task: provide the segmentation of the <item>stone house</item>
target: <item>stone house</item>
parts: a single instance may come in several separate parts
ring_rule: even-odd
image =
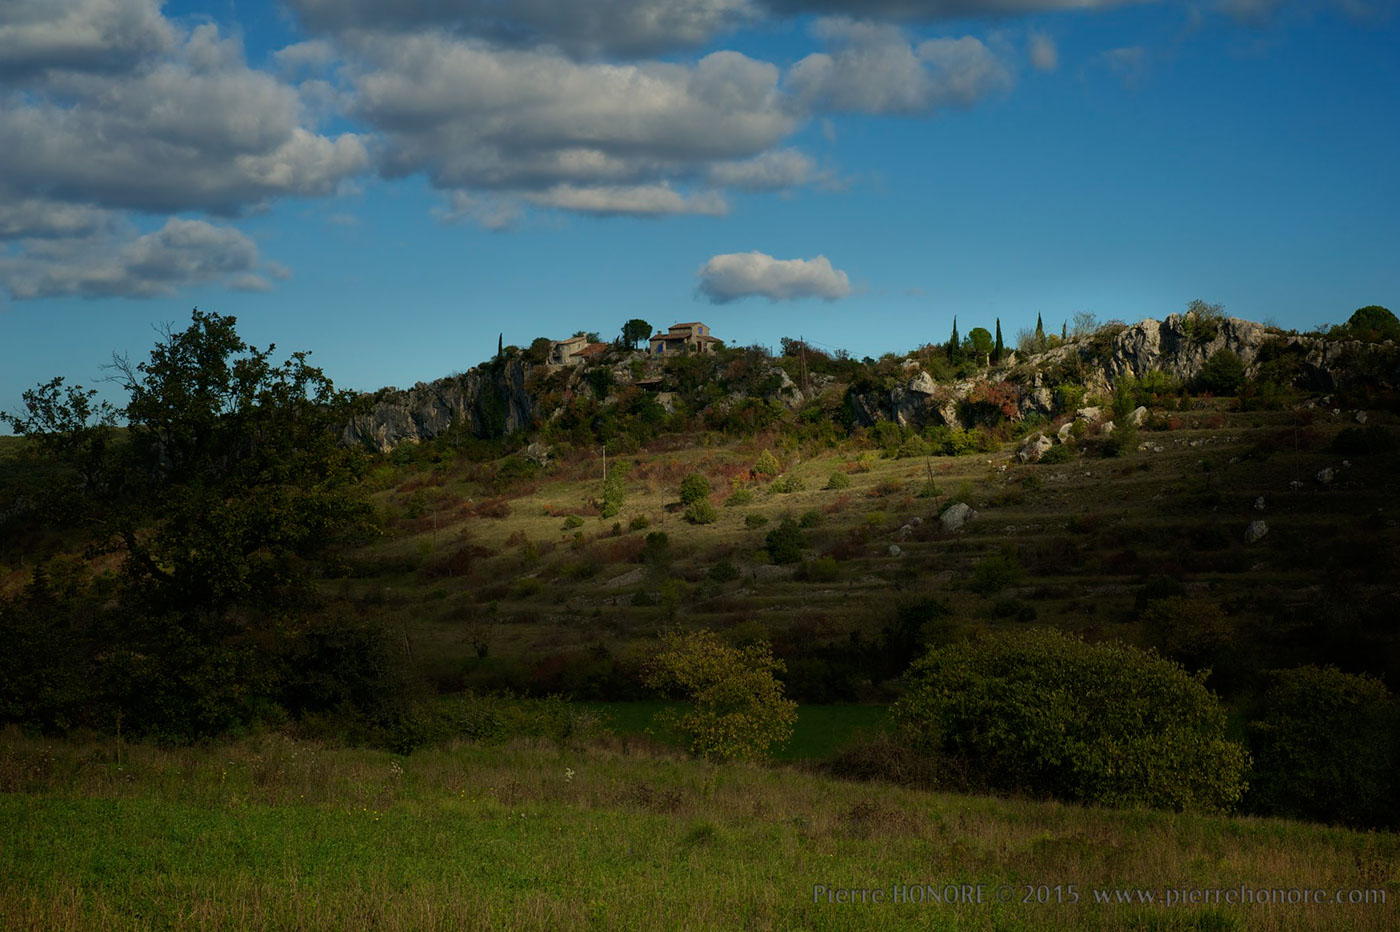
[[[659,332],[650,338],[650,346],[652,355],[668,355],[682,352],[705,353],[713,352],[719,341],[711,335],[708,327],[700,322],[689,322],[671,325],[666,333]]]

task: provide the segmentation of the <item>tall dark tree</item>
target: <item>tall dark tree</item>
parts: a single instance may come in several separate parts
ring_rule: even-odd
[[[1001,327],[999,317],[996,318],[995,337],[995,345],[994,356],[995,360],[1000,361],[1003,357],[1005,352]]]
[[[61,716],[40,688],[0,695],[0,718],[62,729],[74,723],[105,729],[120,715],[126,730],[183,742],[247,723],[259,707],[281,702],[294,713],[300,707],[287,691],[298,678],[351,675],[330,668],[347,657],[344,647],[293,654],[319,636],[313,580],[316,562],[328,548],[367,529],[372,509],[362,495],[363,454],[340,443],[344,427],[365,408],[354,392],[339,391],[300,351],[281,363],[237,337],[234,318],[196,311],[188,330],[167,332],[143,363],[116,358],[114,380],[128,393],[126,442],[108,450],[108,472],[122,477],[119,493],[99,490],[100,505],[81,514],[95,549],[122,556],[116,587],[99,598],[52,575],[11,606],[0,606],[4,624],[70,631],[74,640],[58,659],[39,650],[20,659],[48,671],[37,681],[66,683]],[[371,633],[362,641],[364,670],[386,670],[386,642]],[[26,433],[44,434],[47,391],[32,395]],[[91,447],[53,449],[76,469]]]
[[[623,343],[630,349],[635,349],[639,342],[647,340],[651,335],[651,326],[645,319],[629,319],[624,325],[621,332]]]
[[[1061,336],[1062,342],[1067,341],[1068,337],[1067,328],[1067,322],[1062,322],[1062,331]]]
[[[950,359],[954,358],[959,354],[961,346],[957,324],[956,314],[953,319],[953,323],[951,335],[947,347],[947,354]]]
[[[1043,326],[1042,317],[1038,311],[1035,333],[1037,341],[1043,344],[1045,337]]]

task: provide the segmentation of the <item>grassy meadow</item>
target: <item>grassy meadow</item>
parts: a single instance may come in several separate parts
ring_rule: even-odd
[[[169,750],[104,741],[56,743],[22,737],[12,729],[0,741],[0,927],[18,929],[773,929],[1392,929],[1400,893],[1400,839],[1276,820],[1088,809],[1063,804],[949,795],[833,780],[801,768],[697,763],[645,744],[604,740],[589,746],[519,741],[502,746],[455,745],[402,757],[378,751],[334,748],[272,734],[209,747]],[[1385,905],[1149,905],[1094,902],[1094,889],[1234,888],[1385,890]],[[816,885],[866,889],[983,884],[986,903],[813,903]],[[1080,903],[1034,902],[1039,886],[1076,888]],[[994,902],[1002,884],[1011,885],[1013,903]]]

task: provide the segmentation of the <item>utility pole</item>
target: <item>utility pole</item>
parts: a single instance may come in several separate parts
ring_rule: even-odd
[[[805,399],[808,393],[808,379],[805,353],[806,347],[805,340],[805,336],[800,335],[801,355],[802,383],[802,390]]]

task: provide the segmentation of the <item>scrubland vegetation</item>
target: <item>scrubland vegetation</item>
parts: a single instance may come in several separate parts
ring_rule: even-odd
[[[1075,348],[1034,372],[985,335],[859,362],[791,342],[776,359],[757,347],[666,360],[659,370],[668,399],[616,380],[628,357],[581,371],[529,370],[540,417],[533,430],[506,435],[489,403],[481,436],[457,429],[380,455],[339,444],[339,427],[369,410],[296,355],[281,365],[237,340],[231,319],[202,314],[124,374],[131,401],[124,420],[58,381],[34,390],[0,446],[0,722],[0,814],[6,833],[2,914],[11,925],[391,927],[892,927],[1385,928],[1394,923],[1400,748],[1395,437],[1400,404],[1384,362],[1392,319],[1365,308],[1325,335],[1352,347],[1332,386],[1312,386],[1304,356],[1268,342],[1251,365],[1222,348],[1186,381],[1156,371],[1101,387],[1083,366],[1124,328],[1077,319],[1074,332],[1022,334],[1022,352]],[[1389,907],[963,907],[945,912],[815,906],[811,884],[1002,882],[1154,887],[1343,886],[1390,891]],[[954,405],[958,423],[863,420],[862,407],[916,373],[974,384]],[[1214,340],[1223,319],[1207,304],[1188,317],[1190,339]],[[113,847],[121,823],[156,826]],[[1053,399],[1047,412],[1023,404],[1033,386]],[[806,708],[830,724],[818,739],[803,725]]]

